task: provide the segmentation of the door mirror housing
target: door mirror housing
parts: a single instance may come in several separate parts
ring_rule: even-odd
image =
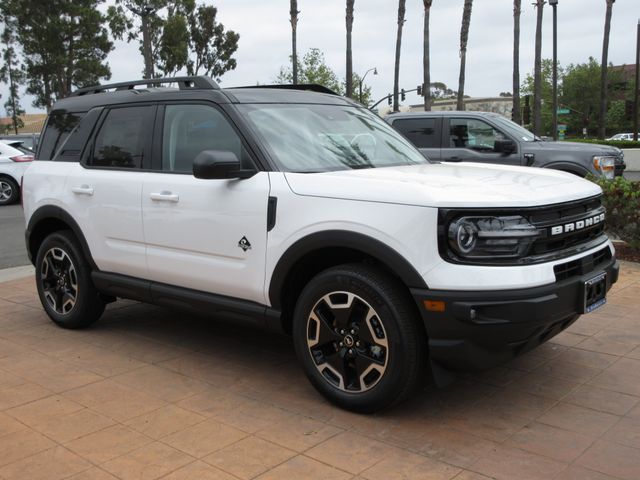
[[[235,153],[229,151],[209,150],[205,150],[196,156],[193,163],[193,176],[200,179],[240,179],[252,177],[256,172],[253,170],[242,170],[240,161],[237,157]]]
[[[517,151],[517,146],[515,142],[509,139],[503,140],[496,140],[494,146],[494,151],[502,154],[506,156],[513,154]]]

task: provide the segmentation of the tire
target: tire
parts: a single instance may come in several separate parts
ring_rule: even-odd
[[[388,408],[407,398],[424,378],[427,345],[425,331],[418,318],[412,300],[404,287],[397,281],[377,268],[363,264],[347,264],[323,271],[311,280],[303,290],[296,304],[293,323],[293,337],[296,353],[308,378],[317,390],[331,402],[345,409],[363,413],[371,413]]]
[[[0,177],[0,206],[12,204],[18,201],[20,193],[18,184],[10,177]]]
[[[74,235],[71,231],[64,230],[53,233],[46,237],[40,246],[36,258],[36,281],[39,297],[44,309],[53,322],[62,328],[77,329],[86,327],[98,320],[104,311],[105,304],[92,282],[91,277],[91,270]]]

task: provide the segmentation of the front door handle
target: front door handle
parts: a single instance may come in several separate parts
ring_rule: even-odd
[[[92,196],[94,193],[94,188],[88,185],[84,184],[83,185],[77,186],[73,186],[71,189],[73,193],[80,195],[85,195]]]
[[[155,201],[161,201],[177,203],[179,200],[179,196],[169,191],[163,191],[159,193],[152,193],[150,194],[150,198]]]

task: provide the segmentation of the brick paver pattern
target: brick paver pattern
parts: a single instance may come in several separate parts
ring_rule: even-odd
[[[640,265],[623,262],[620,281],[609,294],[607,306],[578,320],[572,327],[537,349],[505,365],[482,374],[464,375],[446,389],[426,387],[409,401],[386,413],[370,416],[352,414],[331,406],[310,386],[297,363],[289,338],[129,301],[110,304],[102,320],[89,330],[69,331],[56,327],[41,310],[32,278],[0,284],[0,479],[241,479],[435,479],[478,480],[483,479],[640,480]]]

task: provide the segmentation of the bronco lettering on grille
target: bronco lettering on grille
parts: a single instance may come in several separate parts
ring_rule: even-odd
[[[602,213],[595,216],[590,217],[583,220],[568,223],[561,225],[550,227],[551,234],[552,236],[581,230],[587,228],[591,227],[600,223],[604,222],[605,218],[605,213]]]

